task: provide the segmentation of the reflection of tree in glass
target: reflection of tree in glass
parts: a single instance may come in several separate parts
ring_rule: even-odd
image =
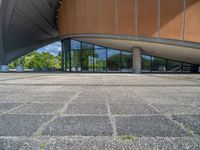
[[[120,68],[120,52],[119,54],[115,54],[109,57],[108,58],[107,63],[109,70],[118,71]]]
[[[122,70],[123,68],[130,69],[131,69],[132,65],[132,53],[126,52],[122,52],[121,55],[121,64]]]
[[[82,50],[82,68],[85,70],[93,70],[93,50]]]
[[[71,62],[72,68],[78,69],[80,66],[80,50],[72,50],[71,53]]]
[[[95,71],[105,71],[106,69],[106,63],[107,65],[106,60],[106,49],[97,49],[96,51],[95,49],[94,58],[94,65]]]

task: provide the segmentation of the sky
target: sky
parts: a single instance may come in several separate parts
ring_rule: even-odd
[[[44,52],[49,52],[55,56],[56,55],[61,51],[61,42],[56,42],[54,43],[53,43],[44,47],[41,48],[37,50],[37,51],[41,53]]]

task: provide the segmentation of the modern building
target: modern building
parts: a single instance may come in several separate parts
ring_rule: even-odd
[[[62,54],[63,52],[62,67],[63,71],[70,72],[132,72],[136,73],[147,72],[190,72],[195,73],[199,71],[200,59],[200,0],[61,0],[0,0],[0,61],[3,71],[7,70],[7,64],[11,61],[35,49],[59,40],[62,40]]]

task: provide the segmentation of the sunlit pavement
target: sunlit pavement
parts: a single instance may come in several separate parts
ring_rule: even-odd
[[[5,74],[0,74],[0,150],[23,149],[21,150],[34,149],[60,150],[71,149],[86,149],[84,150],[96,149],[100,150],[105,149],[138,149],[144,150],[159,149],[174,149],[179,150],[183,149],[194,150],[200,149],[200,75],[171,75],[145,74],[141,75],[125,74],[77,74],[55,73],[24,73],[22,74],[9,73]]]

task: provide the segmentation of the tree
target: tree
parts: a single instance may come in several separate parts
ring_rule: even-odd
[[[17,68],[15,67],[19,64],[21,64],[26,68],[31,69],[36,68],[40,69],[45,68],[50,69],[54,68],[55,69],[60,69],[61,67],[61,54],[62,56],[61,52],[56,56],[52,55],[51,53],[47,52],[45,52],[39,53],[35,51],[33,52],[32,52],[23,57],[16,60],[10,63],[9,66],[11,68]]]

